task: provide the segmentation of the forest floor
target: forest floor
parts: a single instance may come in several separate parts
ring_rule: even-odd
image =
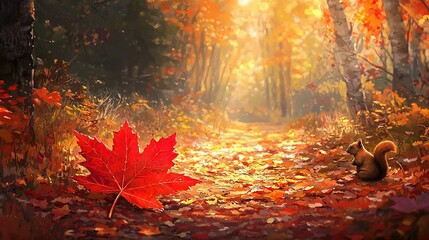
[[[10,191],[0,194],[0,206],[2,210],[0,217],[0,239],[92,239],[96,238],[145,239],[325,239],[373,239],[377,238],[414,239],[428,236],[429,222],[428,206],[429,200],[429,179],[427,172],[413,160],[394,155],[390,160],[392,167],[387,178],[378,182],[362,182],[354,176],[355,168],[351,164],[351,156],[346,154],[345,147],[349,144],[327,136],[315,136],[301,130],[287,130],[285,126],[270,124],[240,124],[234,128],[228,129],[215,137],[189,141],[178,138],[177,150],[179,154],[173,171],[186,174],[203,182],[186,191],[160,198],[165,210],[160,212],[136,208],[124,199],[120,199],[110,220],[105,217],[115,196],[106,196],[68,189],[58,190],[42,184],[32,191]],[[412,171],[418,168],[420,175]]]

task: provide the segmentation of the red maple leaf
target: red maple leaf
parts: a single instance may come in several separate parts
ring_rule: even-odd
[[[178,154],[174,152],[174,146],[176,143],[176,133],[166,138],[162,138],[158,141],[152,139],[141,154],[139,151],[138,136],[132,130],[127,121],[125,122],[118,132],[114,132],[113,143],[113,149],[109,150],[105,144],[94,138],[75,132],[81,151],[81,155],[87,160],[80,164],[85,167],[90,171],[90,175],[86,176],[77,176],[73,178],[92,192],[108,194],[118,194],[109,211],[108,218],[111,218],[113,210],[118,199],[122,196],[129,202],[141,208],[163,209],[162,205],[156,198],[157,195],[164,194],[170,194],[181,190],[185,190],[194,185],[201,182],[190,177],[179,174],[167,172],[174,165],[173,160]]]

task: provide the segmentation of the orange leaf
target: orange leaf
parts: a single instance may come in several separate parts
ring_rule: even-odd
[[[63,207],[59,208],[57,207],[52,210],[52,213],[54,217],[52,218],[55,220],[57,220],[70,213],[70,209],[68,205],[64,205]]]
[[[152,226],[147,224],[143,224],[139,226],[141,227],[140,228],[139,233],[149,236],[158,235],[160,234],[160,231],[158,227],[156,226]]]
[[[59,93],[59,92],[56,91],[50,92],[45,88],[43,87],[44,88],[36,89],[33,94],[33,95],[40,100],[50,105],[54,105],[58,107],[61,106],[60,100],[61,102],[62,98]],[[40,105],[39,102],[33,100],[33,103],[34,101],[36,105]]]

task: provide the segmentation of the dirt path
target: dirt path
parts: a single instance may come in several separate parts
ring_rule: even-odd
[[[54,197],[45,209],[39,206],[42,199],[39,195],[35,197],[39,202],[34,203],[24,197],[17,198],[21,209],[34,215],[27,224],[37,227],[41,219],[60,217],[52,222],[46,231],[53,236],[68,238],[119,238],[140,239],[146,237],[152,239],[281,239],[348,238],[353,239],[383,237],[404,238],[395,230],[402,227],[407,231],[413,231],[413,224],[403,224],[404,215],[399,215],[386,204],[391,196],[411,194],[413,190],[404,188],[404,178],[395,170],[390,178],[378,183],[366,183],[355,179],[349,159],[339,145],[335,146],[301,131],[289,131],[282,126],[261,124],[251,124],[227,130],[217,137],[203,138],[191,144],[187,144],[179,138],[178,147],[179,156],[173,171],[186,174],[203,181],[189,191],[161,198],[165,211],[157,212],[135,208],[123,199],[119,201],[112,220],[106,220],[106,213],[113,198],[93,194],[77,193]],[[62,216],[51,213],[56,209],[62,209],[67,213]],[[3,208],[9,204],[2,202]]]

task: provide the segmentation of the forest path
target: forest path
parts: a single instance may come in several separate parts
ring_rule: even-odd
[[[303,131],[287,129],[280,125],[256,123],[257,124],[241,124],[235,128],[227,129],[216,137],[185,146],[178,146],[179,155],[174,171],[185,173],[203,181],[191,190],[173,197],[164,197],[165,213],[174,219],[175,228],[183,229],[181,233],[175,232],[177,236],[196,238],[274,239],[319,238],[345,235],[344,231],[351,230],[350,236],[363,230],[368,231],[368,226],[356,227],[350,226],[359,210],[375,209],[382,197],[391,193],[382,188],[379,193],[375,183],[363,183],[357,180],[350,169],[354,169],[350,163],[351,159],[340,146],[331,147],[326,140],[317,138]],[[366,194],[373,195],[373,201],[368,199]],[[372,223],[374,219],[370,216],[367,221]],[[371,230],[368,236],[374,236]],[[367,188],[364,192],[361,185]],[[172,205],[168,203],[170,198]]]
[[[413,224],[404,226],[401,215],[385,205],[391,196],[402,195],[410,195],[411,189],[404,188],[404,178],[395,169],[388,178],[380,182],[370,183],[359,181],[353,174],[354,167],[350,163],[351,157],[346,154],[343,148],[346,143],[336,142],[331,138],[321,138],[304,131],[286,129],[283,125],[265,124],[240,124],[233,128],[227,129],[213,137],[202,137],[196,141],[188,141],[179,137],[177,147],[179,153],[172,171],[185,174],[203,181],[189,190],[160,198],[165,210],[161,212],[145,209],[140,209],[127,202],[124,198],[120,198],[111,219],[106,218],[107,212],[115,196],[81,192],[73,193],[68,192],[62,193],[49,189],[40,189],[32,194],[33,198],[16,199],[19,203],[27,203],[20,207],[3,202],[3,210],[12,216],[30,217],[28,225],[39,234],[52,234],[52,238],[83,239],[105,238],[134,239],[204,239],[353,239],[371,239],[377,236],[401,238],[395,230],[399,227],[411,228]],[[48,205],[44,205],[43,194],[52,199]],[[47,222],[45,217],[54,219]]]
[[[177,160],[177,171],[186,173],[195,176],[211,186],[209,192],[201,192],[205,195],[223,195],[223,197],[244,196],[243,192],[253,191],[257,191],[265,187],[269,187],[280,182],[285,182],[289,167],[301,165],[292,163],[296,157],[300,147],[306,147],[303,142],[290,139],[301,134],[293,131],[279,130],[280,126],[276,126],[271,124],[243,124],[236,128],[227,129],[219,135],[208,140],[201,141],[190,146],[186,146],[182,149],[179,142],[179,156]]]

